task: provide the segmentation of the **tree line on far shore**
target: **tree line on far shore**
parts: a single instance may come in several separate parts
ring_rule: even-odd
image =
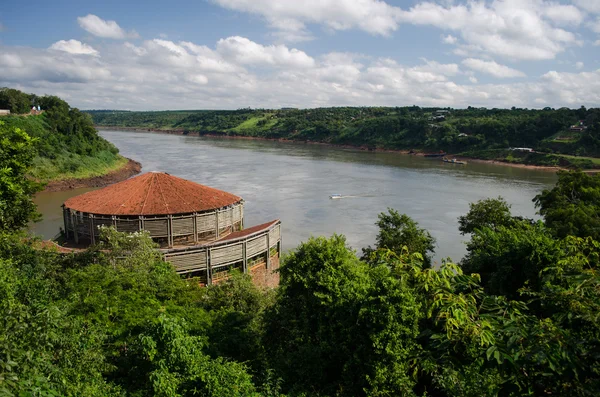
[[[281,263],[281,285],[275,290],[259,290],[246,275],[236,274],[222,284],[201,289],[195,280],[182,278],[160,257],[147,233],[128,235],[104,228],[101,242],[81,254],[60,255],[24,233],[27,223],[38,216],[31,197],[41,186],[26,177],[36,157],[37,144],[25,131],[2,124],[0,128],[0,373],[0,396],[317,396],[595,396],[600,388],[600,241],[600,177],[577,172],[560,172],[557,185],[534,198],[544,221],[515,217],[503,198],[491,198],[471,204],[469,212],[458,219],[458,231],[469,235],[467,254],[460,262],[431,266],[434,238],[412,219],[390,208],[379,215],[376,243],[359,254],[349,248],[343,235],[311,238],[292,251]]]
[[[155,112],[103,111],[88,111],[96,125],[158,129],[235,136],[244,136],[349,145],[371,149],[395,149],[431,151],[444,151],[471,157],[529,164],[578,168],[595,168],[599,166],[595,161],[581,157],[600,157],[600,108],[558,109],[490,109],[469,107],[465,109],[411,107],[347,107],[304,109],[243,109],[228,111],[160,111]],[[533,153],[509,150],[516,147],[524,147],[534,149]]]

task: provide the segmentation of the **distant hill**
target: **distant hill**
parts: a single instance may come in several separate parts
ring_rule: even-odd
[[[38,153],[31,171],[31,176],[41,181],[50,181],[74,178],[78,179],[103,175],[127,164],[127,159],[120,156],[117,148],[109,142],[99,136],[89,115],[75,108],[71,108],[67,102],[55,96],[37,96],[12,89],[4,88],[0,90],[0,109],[10,109],[11,115],[0,117],[0,121],[8,127],[20,128],[37,139],[36,145]],[[42,111],[38,114],[32,114],[30,110],[32,106],[39,106]]]
[[[138,128],[236,136],[243,136],[349,145],[372,149],[412,149],[426,151],[443,151],[472,157],[533,164],[588,168],[598,167],[597,161],[586,157],[600,157],[600,108],[567,109],[497,109],[475,108],[460,109],[410,107],[348,107],[305,109],[243,109],[231,111],[167,111],[145,112],[119,111],[88,111],[96,125],[104,126]],[[532,148],[536,153],[517,152],[508,149],[516,147]]]

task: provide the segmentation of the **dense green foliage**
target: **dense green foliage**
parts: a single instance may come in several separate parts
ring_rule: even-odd
[[[522,163],[579,168],[594,168],[600,166],[592,159],[587,159],[580,156],[600,157],[600,108],[574,110],[565,108],[536,110],[522,109],[492,109],[478,108],[456,109],[442,115],[435,113],[440,109],[413,107],[392,108],[374,107],[355,108],[345,107],[335,108],[262,110],[242,109],[234,111],[169,111],[157,112],[89,111],[96,125],[119,127],[129,127],[196,132],[202,134],[219,134],[320,142],[361,147],[372,149],[416,149],[430,151],[443,150],[472,157]],[[531,147],[538,153],[530,153],[507,150],[511,147]],[[571,126],[581,123],[587,128],[581,131],[570,130]],[[577,157],[562,156],[558,154],[572,155]]]
[[[537,290],[539,286],[539,273],[545,269],[563,258],[559,245],[541,223],[532,224],[528,221],[517,221],[509,227],[500,225],[493,228],[485,227],[475,230],[471,239],[467,245],[468,253],[461,263],[465,272],[480,274],[483,285],[489,293],[496,295],[502,295],[516,300],[519,296],[519,289],[526,285]]]
[[[24,227],[30,219],[36,219],[36,209],[32,199],[33,194],[42,188],[36,183],[25,178],[26,174],[31,166],[35,155],[35,147],[36,141],[20,129],[6,126],[4,121],[0,120],[0,231],[14,230]]]
[[[499,226],[508,226],[512,224],[513,220],[510,210],[510,206],[501,196],[496,199],[487,199],[481,200],[476,203],[469,203],[469,212],[465,215],[459,217],[459,231],[463,234],[472,233],[478,229],[486,227],[493,229]]]
[[[29,112],[33,104],[32,101],[33,97],[20,91],[15,89],[5,88],[0,88],[0,109],[8,110],[13,114],[24,114]]]
[[[599,243],[574,237],[564,241],[562,259],[551,263],[539,274],[538,288],[526,288],[519,301],[491,294],[481,286],[478,275],[467,275],[456,265],[446,264],[439,269],[422,269],[420,257],[383,252],[376,263],[362,263],[346,245],[343,236],[310,239],[289,256],[281,270],[281,285],[275,296],[256,289],[243,275],[236,276],[223,285],[200,289],[191,281],[181,279],[155,255],[147,235],[136,235],[133,239],[106,229],[102,248],[72,257],[39,250],[16,237],[4,236],[0,245],[0,320],[5,331],[0,339],[0,390],[5,394],[93,396],[122,395],[200,396],[305,395],[422,395],[457,396],[506,395],[593,395],[598,387],[599,346],[597,272]],[[124,249],[131,255],[123,259]]]
[[[534,198],[534,202],[539,209],[539,213],[544,217],[548,226],[553,230],[555,235],[563,238],[570,235],[581,237],[590,236],[600,242],[600,177],[596,175],[590,175],[580,172],[558,172],[559,180],[553,189],[545,190]]]
[[[379,214],[376,224],[379,229],[376,239],[376,244],[375,248],[369,247],[363,249],[363,260],[368,262],[373,260],[373,255],[378,250],[389,250],[398,254],[402,254],[405,250],[412,253],[418,253],[422,258],[424,268],[431,268],[432,255],[435,250],[435,240],[428,231],[419,227],[417,223],[405,214],[400,214],[395,209],[388,208],[388,213],[383,213]]]
[[[347,247],[343,236],[333,236],[330,240],[323,238],[311,239],[290,255],[281,271],[282,281],[276,304],[268,318],[269,328],[267,343],[273,347],[275,366],[281,370],[287,386],[295,393],[314,393],[322,395],[396,395],[410,393],[415,383],[410,375],[411,365],[410,360],[418,351],[416,341],[419,331],[418,323],[422,315],[417,297],[400,279],[393,277],[389,268],[384,266],[372,267],[358,259]]]
[[[101,243],[77,254],[63,255],[18,231],[32,212],[22,214],[23,221],[5,224],[0,233],[0,396],[411,396],[595,396],[600,388],[600,244],[581,227],[571,229],[579,235],[567,235],[553,219],[554,201],[560,203],[564,194],[579,198],[573,203],[598,210],[593,192],[600,176],[583,177],[578,173],[564,173],[554,191],[545,192],[539,197],[546,223],[514,217],[502,198],[476,202],[460,220],[460,231],[471,234],[467,255],[459,265],[445,261],[439,268],[428,267],[424,259],[434,246],[430,235],[407,216],[391,210],[379,216],[377,244],[363,260],[347,246],[344,236],[311,238],[289,254],[280,267],[281,283],[275,291],[259,290],[245,274],[235,274],[219,285],[200,288],[197,280],[180,278],[168,263],[163,262],[147,232],[128,235],[109,228],[101,229]],[[22,131],[6,130],[16,138],[0,140],[0,159],[19,170],[9,183],[27,185],[23,176],[31,158],[31,141]],[[583,215],[577,210],[567,212],[577,226]],[[11,200],[10,186],[0,185],[4,199]],[[31,192],[20,194],[31,200]]]
[[[71,108],[68,103],[55,96],[46,96],[40,97],[23,93],[19,91],[10,89],[0,89],[0,108],[2,108],[2,98],[7,96],[14,102],[21,98],[27,105],[22,108],[18,107],[8,116],[0,117],[6,128],[23,130],[34,139],[37,155],[33,160],[33,166],[30,170],[30,175],[36,179],[41,181],[102,175],[104,173],[124,164],[125,160],[119,156],[116,147],[98,135],[89,115],[75,108]],[[40,106],[43,111],[40,115],[19,115],[19,113],[28,113],[32,104]]]

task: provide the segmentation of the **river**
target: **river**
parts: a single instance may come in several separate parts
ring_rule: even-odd
[[[284,250],[292,249],[310,237],[338,233],[346,235],[348,243],[357,250],[373,243],[377,230],[375,223],[378,214],[390,207],[409,215],[436,238],[436,262],[449,257],[458,262],[465,253],[465,237],[458,232],[457,218],[468,211],[468,204],[484,198],[502,196],[512,205],[513,214],[536,218],[532,198],[543,189],[551,187],[558,178],[552,172],[479,163],[452,165],[433,159],[393,153],[371,152],[311,144],[210,138],[140,132],[102,130],[101,135],[116,145],[123,155],[143,163],[143,172],[161,171],[233,193],[245,199],[245,225],[250,226],[279,218],[283,223],[282,239]],[[91,189],[81,189],[65,192],[39,194],[35,199],[45,220],[33,226],[32,230],[46,238],[54,237],[62,224],[61,204],[68,198]],[[351,197],[332,201],[329,197],[332,193]]]

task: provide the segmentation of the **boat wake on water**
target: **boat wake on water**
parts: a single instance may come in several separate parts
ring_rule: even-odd
[[[330,199],[340,199],[353,198],[372,197],[376,197],[376,195],[371,194],[351,195],[332,194],[332,195],[329,196]]]

